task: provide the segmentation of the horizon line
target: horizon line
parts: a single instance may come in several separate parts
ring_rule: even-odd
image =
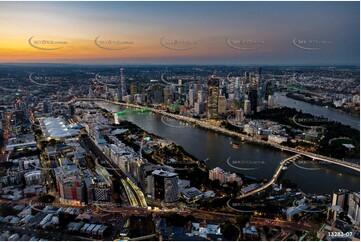
[[[161,63],[152,64],[148,63],[141,63],[137,64],[133,63],[115,63],[113,64],[109,63],[103,64],[105,63],[69,63],[63,62],[55,63],[33,62],[0,62],[0,65],[63,65],[86,66],[119,66],[123,65],[128,66],[356,66],[360,67],[360,63],[343,63],[345,64],[337,63],[331,63],[309,64],[254,64],[251,63],[247,64],[197,64],[191,63],[187,64],[183,63],[182,64],[168,63],[169,64]]]

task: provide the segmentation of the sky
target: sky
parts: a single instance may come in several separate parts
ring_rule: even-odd
[[[360,2],[0,2],[0,63],[62,63],[95,64],[202,64],[246,65],[250,64],[265,65],[359,65],[360,55]]]

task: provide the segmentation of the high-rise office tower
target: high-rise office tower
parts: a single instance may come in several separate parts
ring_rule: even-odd
[[[258,82],[260,87],[263,87],[263,83],[262,72],[262,68],[260,68],[262,67],[258,68]]]
[[[250,78],[251,88],[256,89],[258,88],[258,78],[256,76],[252,75]]]
[[[180,78],[178,81],[178,89],[177,87],[178,94],[179,96],[178,97],[180,98],[177,98],[181,101],[182,98],[183,82]]]
[[[265,100],[268,100],[268,96],[271,95],[273,95],[274,92],[273,87],[272,81],[268,81],[264,83],[264,96]]]
[[[219,96],[218,101],[218,114],[225,114],[226,112],[226,103],[227,101],[225,96]]]
[[[339,190],[334,192],[332,198],[332,206],[337,205],[344,209],[347,204],[348,196],[348,190],[344,189],[339,189]]]
[[[165,87],[163,90],[164,105],[165,104],[169,104],[170,98],[170,91],[169,87]]]
[[[266,99],[265,98],[265,88],[266,90],[264,79],[262,77],[262,69],[263,68],[259,67],[258,72],[258,82],[259,96],[261,100],[268,100]]]
[[[248,97],[250,102],[251,108],[251,112],[253,112],[253,114],[257,113],[257,106],[258,100],[257,89],[253,89],[253,87],[250,92]]]
[[[202,85],[197,83],[194,84],[194,89],[197,94],[198,92],[199,91],[202,89]]]
[[[204,103],[199,103],[198,100],[195,104],[194,108],[195,112],[195,113],[199,115],[199,114],[203,114],[204,110]]]
[[[188,97],[189,101],[189,105],[193,107],[194,107],[195,99],[195,91],[194,89],[190,89],[189,92]]]
[[[166,171],[161,169],[162,170],[156,170],[152,172],[152,176],[153,180],[152,185],[153,183],[152,194],[154,199],[164,200],[164,202],[169,203],[175,202],[179,200],[178,181],[178,174],[176,173]]]
[[[245,74],[245,83],[249,83],[250,81],[250,76],[249,72],[246,71]]]
[[[204,103],[205,99],[205,92],[203,90],[199,90],[197,93],[197,102],[202,103]]]
[[[273,109],[275,106],[275,100],[274,96],[270,95],[268,97],[268,109]]]
[[[244,114],[247,116],[251,115],[251,102],[249,100],[245,100],[244,107]]]
[[[207,107],[207,118],[212,119],[216,119],[218,116],[218,107],[219,87],[219,79],[212,76],[209,80],[208,83],[208,88]]]
[[[132,83],[130,86],[130,94],[134,99],[134,95],[137,94],[138,90],[137,92],[137,84],[136,83]]]
[[[236,110],[235,113],[235,120],[238,122],[242,122],[244,119],[244,113],[243,109],[238,109],[240,110]]]
[[[117,92],[118,98],[117,96],[118,100],[118,101],[122,101],[122,99],[126,94],[126,83],[124,74],[124,70],[122,67],[120,70],[120,82],[118,88],[118,94]]]
[[[150,86],[148,90],[147,91],[147,101],[150,103],[155,104],[159,104],[164,102],[164,88],[163,86],[159,84],[155,84],[155,85]]]
[[[360,193],[353,192],[349,194],[348,199],[348,216],[354,224],[359,224],[360,222]]]

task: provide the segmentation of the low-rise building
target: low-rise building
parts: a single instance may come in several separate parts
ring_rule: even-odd
[[[194,202],[202,199],[203,197],[203,193],[201,191],[194,187],[193,187],[186,189],[182,189],[181,192],[182,197],[186,199],[186,201],[190,203],[190,202]]]

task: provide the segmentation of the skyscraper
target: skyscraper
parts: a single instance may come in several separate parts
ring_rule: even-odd
[[[245,82],[246,84],[250,82],[250,76],[249,72],[246,71],[245,74]]]
[[[344,189],[339,189],[339,190],[334,192],[332,198],[332,206],[338,205],[339,206],[344,209],[347,203],[348,195],[348,191]]]
[[[242,122],[244,119],[244,113],[243,109],[238,109],[240,110],[236,110],[235,113],[235,120],[238,122]]]
[[[273,109],[275,105],[275,98],[271,95],[269,95],[268,98],[268,109]]]
[[[354,224],[359,224],[360,222],[360,193],[353,192],[349,194],[348,199],[348,216]]]
[[[218,114],[225,114],[226,112],[226,97],[224,96],[219,96],[218,101]]]
[[[205,92],[203,90],[199,90],[197,93],[197,102],[199,103],[203,103],[205,100]]]
[[[207,118],[212,119],[216,119],[218,116],[218,107],[219,87],[219,79],[212,76],[209,80],[208,83],[208,88],[207,107]]]
[[[262,101],[263,99],[268,100],[266,99],[265,98],[265,88],[266,90],[264,79],[263,81],[262,74],[262,69],[263,68],[259,67],[258,72],[258,82],[259,96]]]
[[[195,104],[194,108],[195,112],[195,113],[199,115],[199,114],[203,114],[204,110],[204,103],[201,103],[197,101]]]
[[[251,115],[251,102],[249,100],[245,100],[244,107],[244,114],[247,116]]]
[[[134,95],[137,94],[138,90],[137,89],[137,84],[136,83],[132,83],[130,86],[130,94],[134,99]]]
[[[252,88],[249,94],[249,98],[248,96],[250,102],[251,108],[251,112],[253,112],[253,114],[257,113],[257,101],[258,103],[257,89],[254,89]]]
[[[263,82],[262,73],[262,69],[263,68],[259,67],[258,72],[258,82],[260,87],[263,87]]]
[[[122,99],[126,94],[126,83],[124,74],[123,70],[125,69],[121,68],[120,71],[120,82],[118,88],[117,96],[118,101],[122,101]]]
[[[178,174],[176,173],[166,171],[161,169],[162,170],[156,170],[152,172],[153,183],[152,191],[153,195],[152,193],[154,199],[164,200],[166,203],[170,203],[175,202],[179,200],[178,181]]]
[[[274,91],[273,89],[273,85],[272,81],[268,81],[264,82],[264,96],[265,100],[268,100],[268,96],[271,95],[273,95]]]
[[[169,87],[165,87],[163,90],[164,105],[165,104],[169,104],[170,98],[170,92]]]
[[[189,92],[188,97],[189,101],[189,105],[193,107],[195,102],[195,91],[194,89],[190,89]]]

